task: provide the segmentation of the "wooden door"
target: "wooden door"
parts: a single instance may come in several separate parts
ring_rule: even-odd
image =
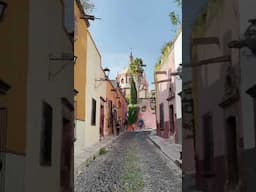
[[[100,108],[100,137],[104,137],[104,105],[101,105]]]
[[[72,132],[73,128],[71,122],[71,121],[65,118],[64,117],[62,121],[63,123],[62,131],[61,158],[61,192],[71,192],[73,191],[71,181],[72,173],[71,175],[72,167],[72,160],[71,158],[73,157],[72,152],[73,140],[72,142],[73,134]]]
[[[173,105],[169,105],[169,114],[170,128],[170,133],[174,133],[175,128],[174,119],[174,112]]]

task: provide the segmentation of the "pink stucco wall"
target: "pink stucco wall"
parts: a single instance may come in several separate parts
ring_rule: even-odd
[[[156,121],[155,114],[151,113],[153,112],[147,111],[145,112],[139,112],[138,119],[143,119],[145,127],[144,125],[144,128],[156,129]]]
[[[167,137],[171,136],[175,137],[176,133],[176,126],[175,124],[174,127],[174,132],[170,133],[170,122],[169,105],[173,105],[174,113],[174,122],[176,125],[175,120],[176,108],[176,103],[174,98],[168,102],[167,99],[169,96],[170,89],[171,87],[173,93],[175,93],[175,77],[170,75],[171,72],[175,72],[174,54],[173,47],[172,47],[168,56],[162,64],[159,70],[160,71],[164,71],[167,73],[165,74],[157,74],[157,81],[160,81],[165,80],[170,78],[173,80],[171,81],[159,83],[156,85],[157,93],[157,98],[156,96],[157,104],[157,122],[158,126],[157,127],[157,134],[163,137]],[[161,131],[159,126],[160,124],[160,115],[159,106],[162,102],[163,103],[164,109],[164,130]]]

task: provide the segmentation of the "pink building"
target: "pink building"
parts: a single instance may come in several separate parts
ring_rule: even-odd
[[[167,48],[169,53],[168,54],[166,58],[163,58],[158,69],[155,71],[156,81],[157,79],[156,86],[156,103],[157,135],[158,135],[164,138],[168,138],[171,137],[177,141],[177,132],[176,111],[175,88],[175,76],[171,76],[171,73],[176,72],[175,68],[174,45],[172,44]]]
[[[209,0],[209,5],[202,13],[195,24],[192,37],[192,61],[193,65],[201,65],[197,67],[193,67],[193,89],[195,120],[196,164],[197,184],[200,189],[209,192],[219,192],[244,191],[243,149],[243,136],[240,92],[239,88],[240,74],[239,55],[237,50],[232,50],[228,48],[228,43],[234,39],[239,39],[239,14],[236,14],[238,9],[238,1],[230,0],[225,0],[219,5],[219,9],[224,10],[217,13]]]
[[[155,107],[151,105],[155,103],[152,103],[151,97],[147,97],[149,98],[140,99],[140,110],[138,116],[138,126],[142,120],[143,122],[142,128],[151,129],[156,129],[156,124]]]

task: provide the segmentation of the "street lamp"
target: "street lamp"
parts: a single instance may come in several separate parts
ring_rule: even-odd
[[[109,77],[110,69],[109,68],[105,68],[104,71],[105,75],[108,80]]]
[[[240,40],[236,40],[229,42],[228,47],[231,48],[240,49],[246,47],[247,47],[251,50],[254,55],[256,55],[256,19],[252,19],[248,21],[250,24],[244,34],[244,38]]]
[[[0,1],[0,20],[2,20],[5,13],[5,11],[7,7],[7,3]]]

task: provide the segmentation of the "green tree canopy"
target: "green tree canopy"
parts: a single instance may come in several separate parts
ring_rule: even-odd
[[[134,74],[141,73],[144,71],[142,66],[143,64],[143,60],[141,58],[137,58],[133,61],[134,62],[129,65],[129,69],[130,73]]]

